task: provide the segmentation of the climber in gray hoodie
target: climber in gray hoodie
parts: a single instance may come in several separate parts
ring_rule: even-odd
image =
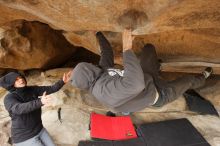
[[[113,52],[110,44],[101,32],[97,32],[96,36],[99,42],[101,51],[101,56],[100,61],[98,66],[92,65],[94,64],[84,62],[80,63],[76,66],[72,72],[71,80],[71,84],[79,89],[86,90],[96,97],[99,102],[104,105],[117,112],[134,112],[145,108],[146,107],[153,106],[160,107],[176,99],[182,95],[186,90],[191,88],[193,89],[201,86],[205,83],[205,79],[211,74],[212,70],[211,68],[208,68],[203,72],[204,74],[194,76],[188,75],[169,83],[159,79],[159,70],[160,66],[157,57],[156,53],[155,48],[152,44],[146,44],[143,49],[140,58],[140,62],[132,50],[132,42],[133,38],[130,30],[125,30],[123,33],[123,60],[124,70],[122,71],[114,68],[114,61]]]

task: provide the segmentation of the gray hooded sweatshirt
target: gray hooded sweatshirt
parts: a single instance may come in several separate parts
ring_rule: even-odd
[[[80,63],[74,68],[73,73],[71,80],[72,85],[78,88],[89,91],[96,97],[99,102],[115,111],[120,112],[134,112],[142,109],[153,104],[156,96],[156,88],[154,84],[153,79],[149,74],[144,74],[140,65],[139,61],[136,56],[132,50],[128,50],[123,53],[124,75],[122,76],[117,75],[113,76],[109,75],[107,70],[103,70],[100,68],[90,63]]]

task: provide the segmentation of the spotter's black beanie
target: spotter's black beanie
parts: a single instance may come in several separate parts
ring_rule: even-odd
[[[20,73],[12,72],[9,73],[0,78],[0,86],[4,88],[9,91],[13,89],[14,88],[14,84],[16,80],[16,78],[20,76],[23,77]]]

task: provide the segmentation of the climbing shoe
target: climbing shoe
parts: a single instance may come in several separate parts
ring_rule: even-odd
[[[207,67],[202,73],[206,79],[213,73],[213,69],[211,67]]]

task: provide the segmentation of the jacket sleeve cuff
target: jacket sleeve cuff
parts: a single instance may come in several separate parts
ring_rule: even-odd
[[[136,61],[137,58],[132,49],[128,49],[130,50],[125,50],[127,51],[123,52],[123,61],[127,61],[125,62],[129,61],[130,63],[131,59],[130,61],[131,57],[133,62],[134,59]]]
[[[64,81],[61,79],[58,81],[58,84],[61,86],[65,85]]]
[[[132,49],[129,49],[123,52],[124,55],[129,54],[133,54],[134,53]]]
[[[36,100],[36,104],[38,108],[39,107],[43,106],[43,103],[42,103],[40,98]]]

